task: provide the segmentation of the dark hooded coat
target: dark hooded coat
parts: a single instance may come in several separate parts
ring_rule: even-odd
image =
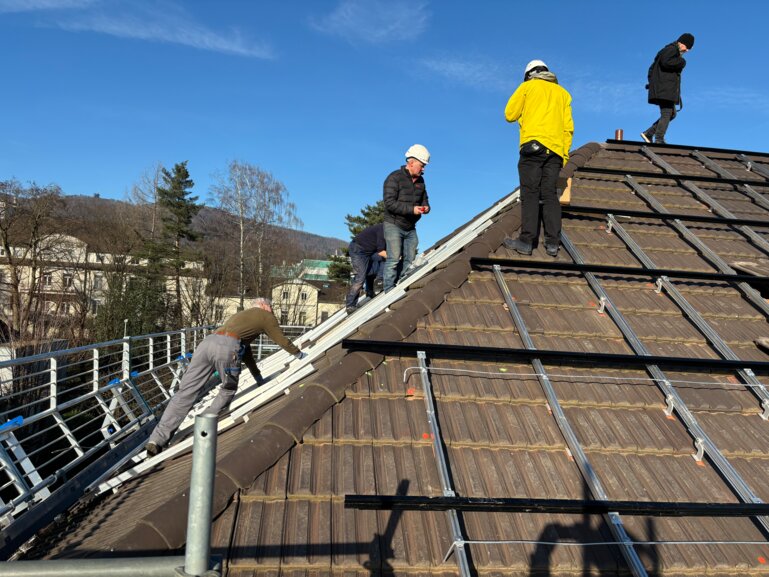
[[[687,62],[680,53],[677,42],[672,42],[659,51],[648,72],[648,100],[649,104],[681,103],[681,93],[680,88],[681,74]]]

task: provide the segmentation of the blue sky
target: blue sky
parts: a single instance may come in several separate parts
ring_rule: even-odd
[[[608,139],[618,127],[633,139],[656,118],[655,109],[646,103],[645,74],[657,50],[687,30],[697,37],[683,77],[684,109],[667,132],[670,143],[769,151],[769,81],[765,38],[769,4],[764,1],[681,1],[665,4],[623,1],[548,2],[417,0],[148,1],[94,0],[0,0],[0,47],[3,85],[0,91],[0,178],[59,184],[65,193],[124,198],[131,186],[159,161],[167,166],[186,159],[198,196],[205,201],[216,178],[233,158],[258,165],[285,183],[308,232],[348,239],[343,217],[381,199],[384,176],[402,164],[405,148],[416,142],[426,145],[434,156],[425,176],[433,210],[418,223],[421,251],[517,186],[517,127],[503,120],[503,105],[521,80],[524,65],[533,58],[543,59],[574,98],[575,146]]]

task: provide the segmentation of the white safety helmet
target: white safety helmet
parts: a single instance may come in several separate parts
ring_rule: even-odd
[[[550,70],[545,63],[541,60],[536,59],[531,61],[526,65],[525,70],[524,77],[528,76],[529,72],[535,68],[540,67],[544,67],[546,70]]]
[[[410,158],[414,158],[420,162],[425,165],[429,164],[430,158],[430,154],[426,147],[420,144],[414,144],[406,151],[405,155],[406,159]]]

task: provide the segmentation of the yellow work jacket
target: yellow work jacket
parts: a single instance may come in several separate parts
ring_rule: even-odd
[[[520,128],[520,146],[532,140],[537,140],[544,146],[562,158],[565,165],[568,160],[574,129],[571,108],[571,95],[557,83],[535,78],[522,83],[510,98],[505,108],[505,117],[508,122],[518,121]]]

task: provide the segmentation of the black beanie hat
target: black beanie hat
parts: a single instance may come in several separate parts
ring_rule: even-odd
[[[694,42],[694,36],[689,33],[684,33],[679,37],[677,41],[685,45],[688,49],[692,49]]]

